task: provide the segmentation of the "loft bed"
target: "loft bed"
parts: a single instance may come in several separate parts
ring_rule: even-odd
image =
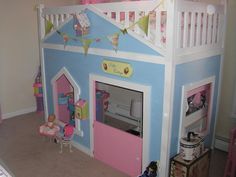
[[[165,2],[159,1],[129,1],[119,2],[90,4],[60,7],[52,7],[48,8],[43,6],[44,5],[39,6],[40,20],[40,39],[44,39],[45,33],[44,29],[45,23],[45,19],[53,23],[53,29],[57,29],[62,23],[71,18],[71,13],[80,12],[88,8],[91,8],[101,14],[104,14],[106,19],[117,25],[121,29],[129,27],[128,28],[129,33],[134,34],[138,38],[163,55],[166,56],[169,47],[172,46],[175,51],[176,61],[182,56],[203,51],[216,51],[222,48],[223,35],[225,19],[224,11],[225,9],[223,4],[210,4],[205,2],[193,1],[177,1],[175,11]],[[149,14],[149,20],[148,31],[146,35],[142,30],[136,26],[131,26],[142,17]]]

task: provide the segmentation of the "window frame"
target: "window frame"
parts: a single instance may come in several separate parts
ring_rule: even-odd
[[[203,118],[205,117],[199,117],[203,115],[201,115],[201,111],[197,111],[190,114],[191,115],[186,116],[186,112],[188,105],[187,101],[188,95],[188,93],[195,89],[196,89],[203,86],[210,85],[209,92],[210,97],[207,109],[206,118],[209,120],[206,120],[207,124],[205,130],[201,131],[201,135],[205,136],[209,133],[211,121],[212,113],[212,109],[214,93],[215,81],[215,76],[212,76],[197,82],[192,83],[184,85],[182,87],[181,111],[180,120],[179,139],[182,137],[186,136],[187,132],[187,128],[192,126],[198,122],[205,119]],[[203,123],[204,122],[200,123],[201,124],[200,127]],[[188,120],[191,119],[193,120]]]

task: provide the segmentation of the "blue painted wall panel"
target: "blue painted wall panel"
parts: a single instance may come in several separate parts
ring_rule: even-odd
[[[173,118],[172,127],[171,148],[171,156],[175,155],[177,153],[177,149],[179,145],[178,142],[179,128],[181,112],[182,94],[182,86],[192,83],[197,82],[209,77],[214,76],[216,77],[215,84],[213,100],[212,116],[210,128],[210,133],[206,138],[205,142],[208,147],[211,143],[213,130],[215,121],[217,101],[218,89],[219,78],[220,68],[220,63],[221,57],[219,56],[215,56],[209,58],[203,59],[189,63],[185,63],[183,64],[177,65],[175,73],[174,99],[173,108]]]
[[[81,89],[81,98],[89,100],[89,74],[91,73],[116,79],[120,80],[124,80],[130,82],[138,83],[151,86],[151,104],[150,113],[151,117],[150,128],[151,139],[150,150],[150,160],[156,160],[160,158],[161,137],[162,127],[163,102],[164,78],[164,65],[160,65],[149,63],[140,62],[123,60],[124,59],[105,58],[105,59],[128,62],[132,65],[133,69],[133,75],[129,78],[124,78],[108,74],[102,71],[101,64],[104,57],[100,56],[91,55],[85,56],[82,54],[70,52],[53,50],[51,49],[45,49],[45,64],[46,76],[47,92],[48,98],[47,98],[49,114],[54,112],[53,103],[51,80],[60,70],[62,67],[66,67],[77,83]],[[84,136],[83,138],[76,136],[75,138],[77,142],[89,148],[90,148],[90,141],[89,120],[84,120],[86,121],[82,121],[82,129],[84,132]]]

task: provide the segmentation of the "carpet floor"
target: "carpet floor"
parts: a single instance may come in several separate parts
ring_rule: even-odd
[[[116,170],[109,166],[87,155],[75,148],[71,154],[68,150],[68,148],[64,149],[62,154],[59,153],[60,145],[43,138],[39,135],[38,130],[39,126],[44,122],[43,116],[35,113],[31,113],[4,120],[0,125],[0,158],[16,177],[129,177],[121,172]],[[215,149],[212,153],[212,157],[210,171],[210,177],[222,177],[226,160],[227,153]]]

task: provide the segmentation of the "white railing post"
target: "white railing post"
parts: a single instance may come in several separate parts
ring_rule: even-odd
[[[177,31],[177,39],[176,44],[177,42],[176,47],[178,48],[182,48],[183,46],[183,37],[182,22],[182,12],[178,12],[177,17],[177,27],[176,25]]]
[[[37,8],[38,27],[38,36],[39,54],[40,64],[41,68],[42,78],[43,89],[44,107],[44,117],[46,122],[48,115],[48,111],[47,102],[45,98],[47,98],[46,86],[45,81],[46,81],[45,76],[44,59],[44,53],[41,42],[45,35],[45,19],[42,15],[43,13],[44,5],[42,4],[40,4]]]
[[[202,24],[201,25],[202,21],[201,23],[202,18],[201,20],[202,16],[202,14],[203,13],[199,12],[197,14],[197,22],[196,37],[195,46],[199,46],[201,42],[201,37],[202,33],[201,35],[201,30],[202,26],[201,28]]]
[[[125,28],[129,27],[129,11],[125,11]]]
[[[117,23],[120,23],[120,11],[119,11],[117,12],[116,13],[116,19],[115,19]]]
[[[183,48],[189,47],[188,46],[188,40],[189,34],[188,36],[189,29],[189,25],[188,27],[189,21],[189,12],[184,12],[184,27],[183,31],[184,29],[183,34]]]
[[[207,34],[206,36],[207,32],[207,14],[206,11],[203,15],[203,25],[202,32],[203,30],[202,35],[202,44],[200,45],[205,45],[206,43],[206,38]]]
[[[173,105],[172,106],[173,100],[173,95],[175,66],[174,61],[175,57],[176,45],[176,30],[177,22],[176,24],[177,17],[176,19],[177,12],[176,14],[177,2],[179,1],[173,0],[168,0],[166,1],[167,5],[167,9],[166,40],[166,52],[165,59],[167,62],[165,65],[165,74],[164,91],[163,114],[162,121],[163,119],[162,128],[161,146],[160,165],[160,171],[159,176],[164,177],[168,177],[169,167],[170,151],[171,137],[172,129],[171,131],[172,123],[172,117],[173,117],[172,113]]]
[[[208,19],[207,34],[207,45],[210,45],[211,44],[212,34],[212,23],[213,15],[208,14]]]
[[[196,25],[195,27],[196,23],[195,21],[196,19],[196,13],[195,12],[191,12],[190,23],[191,24],[190,31],[190,37],[189,41],[190,39],[189,46],[192,47],[195,45],[195,36],[196,32],[195,34]]]
[[[38,38],[39,40],[43,39],[44,35],[45,35],[45,20],[42,16],[42,11],[44,7],[43,3],[42,5],[41,3],[39,6],[38,4],[37,11],[38,25]]]
[[[155,45],[158,45],[160,48],[161,44],[161,11],[158,10],[154,12],[156,12],[156,24],[155,29],[156,27],[155,38]]]
[[[212,39],[212,44],[215,44],[216,42],[216,36],[217,32],[216,34],[217,22],[217,13],[214,13],[213,18],[213,23],[212,27],[213,25]]]

